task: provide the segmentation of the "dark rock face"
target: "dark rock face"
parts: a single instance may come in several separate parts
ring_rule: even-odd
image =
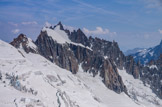
[[[107,40],[102,40],[98,38],[95,38],[95,39],[91,37],[89,39],[92,46],[93,51],[96,56],[99,55],[104,56],[110,59],[112,59],[118,68],[121,69],[125,68],[127,72],[128,73],[134,76],[134,78],[139,78],[140,71],[139,69],[139,65],[137,65],[133,58],[134,57],[128,56],[129,57],[124,56],[124,53],[123,55],[122,50],[121,52],[117,43],[113,41],[114,42],[105,41]]]
[[[150,63],[146,66],[144,67],[141,75],[141,78],[145,85],[146,83],[149,84],[154,93],[160,98],[162,99],[162,54],[161,54],[158,60],[154,60],[150,61]]]
[[[71,44],[69,45],[72,52],[74,53],[75,57],[78,62],[79,63],[80,63],[86,60],[88,56],[89,58],[92,54],[93,56],[93,52],[90,50],[86,48],[80,46],[76,46],[76,45]]]
[[[95,39],[91,37],[89,39],[92,46],[93,52],[94,50],[95,55],[99,55],[107,57],[114,60],[116,65],[119,67],[117,68],[123,68],[124,60],[124,55],[120,50],[117,43],[113,41],[114,42],[105,41],[107,40],[102,40],[98,38],[95,38]]]
[[[75,57],[73,52],[70,49],[69,51],[69,47],[68,44],[63,45],[59,44],[50,37],[48,36],[46,30],[45,32],[41,32],[41,33],[37,39],[36,42],[35,42],[38,47],[38,49],[41,55],[53,62],[57,64],[57,65],[70,71],[73,73],[76,73],[78,70],[78,63]]]
[[[80,43],[84,45],[85,46],[90,46],[89,40],[88,39],[85,35],[81,30],[81,29],[76,30],[78,31],[73,30],[75,31],[71,32],[72,33],[68,35],[70,40],[76,43]]]
[[[23,48],[25,52],[30,53],[28,52],[37,53],[39,52],[37,50],[32,48],[29,46],[28,45],[29,41],[27,37],[25,36],[27,35],[22,34],[21,33],[18,37],[13,40],[10,44],[17,48],[20,48],[22,45],[22,49]],[[34,41],[33,44],[35,44]]]
[[[137,64],[134,60],[132,56],[126,56],[125,68],[127,72],[128,73],[132,75],[133,75],[134,78],[139,78],[140,74],[140,64]]]
[[[87,72],[94,74],[92,75],[95,76],[98,74],[103,78],[103,82],[109,89],[113,90],[118,93],[123,92],[127,93],[126,87],[124,85],[122,79],[119,75],[116,67],[112,60],[108,59],[105,60],[102,56],[98,56],[92,55],[88,57],[87,57],[85,61],[83,62],[82,67],[86,73]]]

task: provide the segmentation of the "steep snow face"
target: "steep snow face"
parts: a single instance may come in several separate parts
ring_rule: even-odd
[[[102,84],[102,79],[98,76],[94,78],[90,75],[86,73],[82,72],[81,66],[78,75],[74,75],[70,72],[57,66],[38,54],[28,53],[27,55],[22,49],[20,54],[15,48],[8,44],[0,40],[0,47],[1,51],[0,56],[0,74],[3,76],[0,76],[0,96],[4,96],[0,100],[0,106],[7,107],[15,106],[20,107],[24,106],[45,107],[102,107],[117,107],[121,106],[126,107],[136,107],[140,106],[135,103],[127,96],[123,93],[121,94],[117,94],[105,87],[103,83]],[[21,54],[23,54],[23,58]]]
[[[92,49],[88,47],[83,45],[80,43],[75,43],[71,41],[68,37],[67,33],[65,31],[61,30],[60,29],[60,25],[58,25],[53,29],[46,27],[45,26],[42,30],[44,33],[46,31],[48,35],[48,36],[52,37],[53,40],[60,44],[65,44],[66,43],[75,45],[80,46],[86,48],[90,50],[92,50]]]
[[[150,86],[146,84],[145,86],[142,81],[138,79],[134,79],[132,75],[129,75],[128,72],[127,74],[125,70],[119,70],[118,68],[119,73],[121,76],[125,85],[126,85],[128,92],[128,93],[133,100],[134,98],[134,101],[144,106],[145,107],[162,107],[162,100],[161,100],[154,94],[150,88]]]
[[[58,24],[58,27],[57,25],[55,29],[51,29],[46,27],[43,28],[42,31],[46,31],[48,35],[48,36],[52,37],[53,40],[58,41],[56,42],[62,44],[66,43],[70,43],[71,42],[70,39],[69,39],[67,34],[62,30],[60,30],[60,26]]]
[[[36,52],[37,48],[37,47],[33,42],[31,38],[27,38],[28,40],[27,46],[30,47],[30,48],[35,50]]]

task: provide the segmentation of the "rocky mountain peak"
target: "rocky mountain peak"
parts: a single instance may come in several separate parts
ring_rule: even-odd
[[[19,49],[24,49],[25,52],[29,53],[30,52],[34,53],[38,53],[37,48],[37,47],[33,41],[31,40],[33,39],[27,38],[28,37],[24,34],[20,34],[18,37],[13,40],[10,44]]]
[[[84,34],[80,28],[76,31],[82,33]]]
[[[109,89],[113,90],[118,93],[125,92],[126,92],[126,89],[123,83],[121,78],[118,73],[117,67],[114,63],[114,61],[109,59],[110,58],[105,59],[100,52],[97,56],[97,51],[103,51],[106,53],[107,51],[109,49],[109,53],[106,54],[109,54],[110,52],[112,56],[114,52],[115,53],[119,53],[118,52],[112,50],[113,49],[115,50],[115,46],[114,48],[112,48],[112,42],[107,41],[107,45],[101,42],[105,40],[98,41],[96,40],[91,40],[83,33],[81,29],[79,29],[68,34],[67,35],[69,40],[71,41],[67,43],[69,44],[63,44],[63,42],[61,42],[63,39],[60,42],[60,37],[57,36],[64,36],[61,34],[65,34],[66,31],[64,29],[64,33],[60,30],[62,25],[60,21],[57,26],[56,24],[54,29],[45,29],[47,32],[48,30],[47,34],[44,32],[41,33],[35,42],[38,47],[40,54],[52,62],[53,62],[62,68],[66,69],[70,71],[75,74],[76,73],[77,73],[79,69],[79,65],[81,65],[84,71],[87,72],[92,73],[94,77],[95,75],[100,74],[103,79],[104,79],[104,83]],[[107,49],[103,50],[102,50],[101,46],[102,47],[103,44]],[[90,49],[90,44],[94,46],[91,47],[94,49]],[[58,26],[60,26],[60,29],[56,28]]]
[[[25,34],[22,33],[17,37],[21,39],[22,38],[27,38]]]
[[[60,20],[59,23],[53,27],[56,28],[58,25],[60,28],[60,30],[64,30],[64,28]]]
[[[25,44],[28,40],[25,34],[21,34],[16,38],[14,38],[14,39],[10,44],[17,48],[20,48],[20,43],[24,44],[24,42]]]
[[[69,36],[69,39],[74,42],[83,44],[85,46],[90,46],[90,45],[89,41],[87,37],[80,28],[76,31],[75,30],[72,32],[71,33]]]

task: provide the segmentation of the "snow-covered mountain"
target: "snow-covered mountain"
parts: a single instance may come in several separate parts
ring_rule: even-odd
[[[155,89],[161,90],[161,86],[159,82],[162,79],[159,73],[155,74],[159,76],[158,81],[151,80],[147,83],[147,68],[150,70],[150,68],[148,67],[144,68],[140,65],[135,63],[133,57],[129,56],[125,56],[119,48],[117,43],[104,40],[97,38],[88,37],[79,29],[76,31],[71,32],[63,27],[61,23],[59,23],[53,27],[45,27],[41,30],[40,34],[35,42],[33,41],[25,35],[21,34],[16,38],[9,44],[5,42],[0,40],[0,51],[1,49],[0,58],[0,94],[2,97],[0,100],[0,106],[5,107],[21,107],[25,106],[44,107],[120,107],[162,107],[162,99],[158,96],[160,96],[159,91],[156,93]],[[156,67],[161,70],[161,63],[162,62],[158,61],[159,66]],[[154,86],[156,82],[159,87]]]
[[[124,52],[124,53],[126,56],[137,53],[138,52],[145,49],[146,48],[133,48],[135,49],[130,49]]]
[[[150,62],[152,60],[157,60],[159,57],[161,53],[162,55],[162,39],[160,43],[160,44],[154,47],[146,49],[139,50],[138,52],[131,54],[134,58],[136,62],[140,61],[141,64],[146,64]]]

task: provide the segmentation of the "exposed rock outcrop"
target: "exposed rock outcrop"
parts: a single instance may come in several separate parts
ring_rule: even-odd
[[[24,49],[25,52],[29,53],[30,52],[34,53],[38,53],[38,52],[37,48],[35,44],[31,39],[26,37],[26,35],[22,34],[21,33],[18,37],[13,40],[10,44],[17,48],[22,49],[20,48]]]
[[[57,65],[70,71],[73,73],[76,73],[78,70],[78,62],[75,57],[73,52],[70,49],[69,44],[63,44],[65,45],[60,44],[55,41],[50,37],[48,35],[46,31],[45,32],[41,32],[41,33],[38,37],[36,41],[37,42],[35,42],[38,47],[38,49],[41,55],[53,62],[57,64]]]
[[[140,69],[140,65],[139,65],[134,61],[133,57],[129,56],[127,57],[123,54],[122,50],[121,52],[118,45],[116,41],[111,42],[97,38],[93,38],[91,37],[89,38],[94,54],[97,55],[104,56],[104,58],[112,59],[118,68],[121,69],[125,68],[128,73],[133,75],[135,79],[136,78],[139,78],[140,71],[139,67]]]
[[[153,90],[153,92],[157,94],[158,97],[162,99],[162,54],[161,54],[158,60],[154,60],[150,61],[148,65],[144,67],[143,68],[141,75],[141,78],[144,83],[145,84],[149,84],[151,89]]]
[[[85,35],[81,30],[82,29],[78,29],[76,32],[74,29],[73,33],[72,31],[70,35],[69,33],[69,39],[74,42],[83,44],[85,46],[90,46],[89,40],[88,39]]]
[[[141,68],[140,70],[140,64],[139,63],[137,64],[134,60],[132,56],[126,56],[125,67],[125,68],[127,72],[128,73],[132,75],[133,75],[134,78],[139,78],[140,76],[140,72]]]

